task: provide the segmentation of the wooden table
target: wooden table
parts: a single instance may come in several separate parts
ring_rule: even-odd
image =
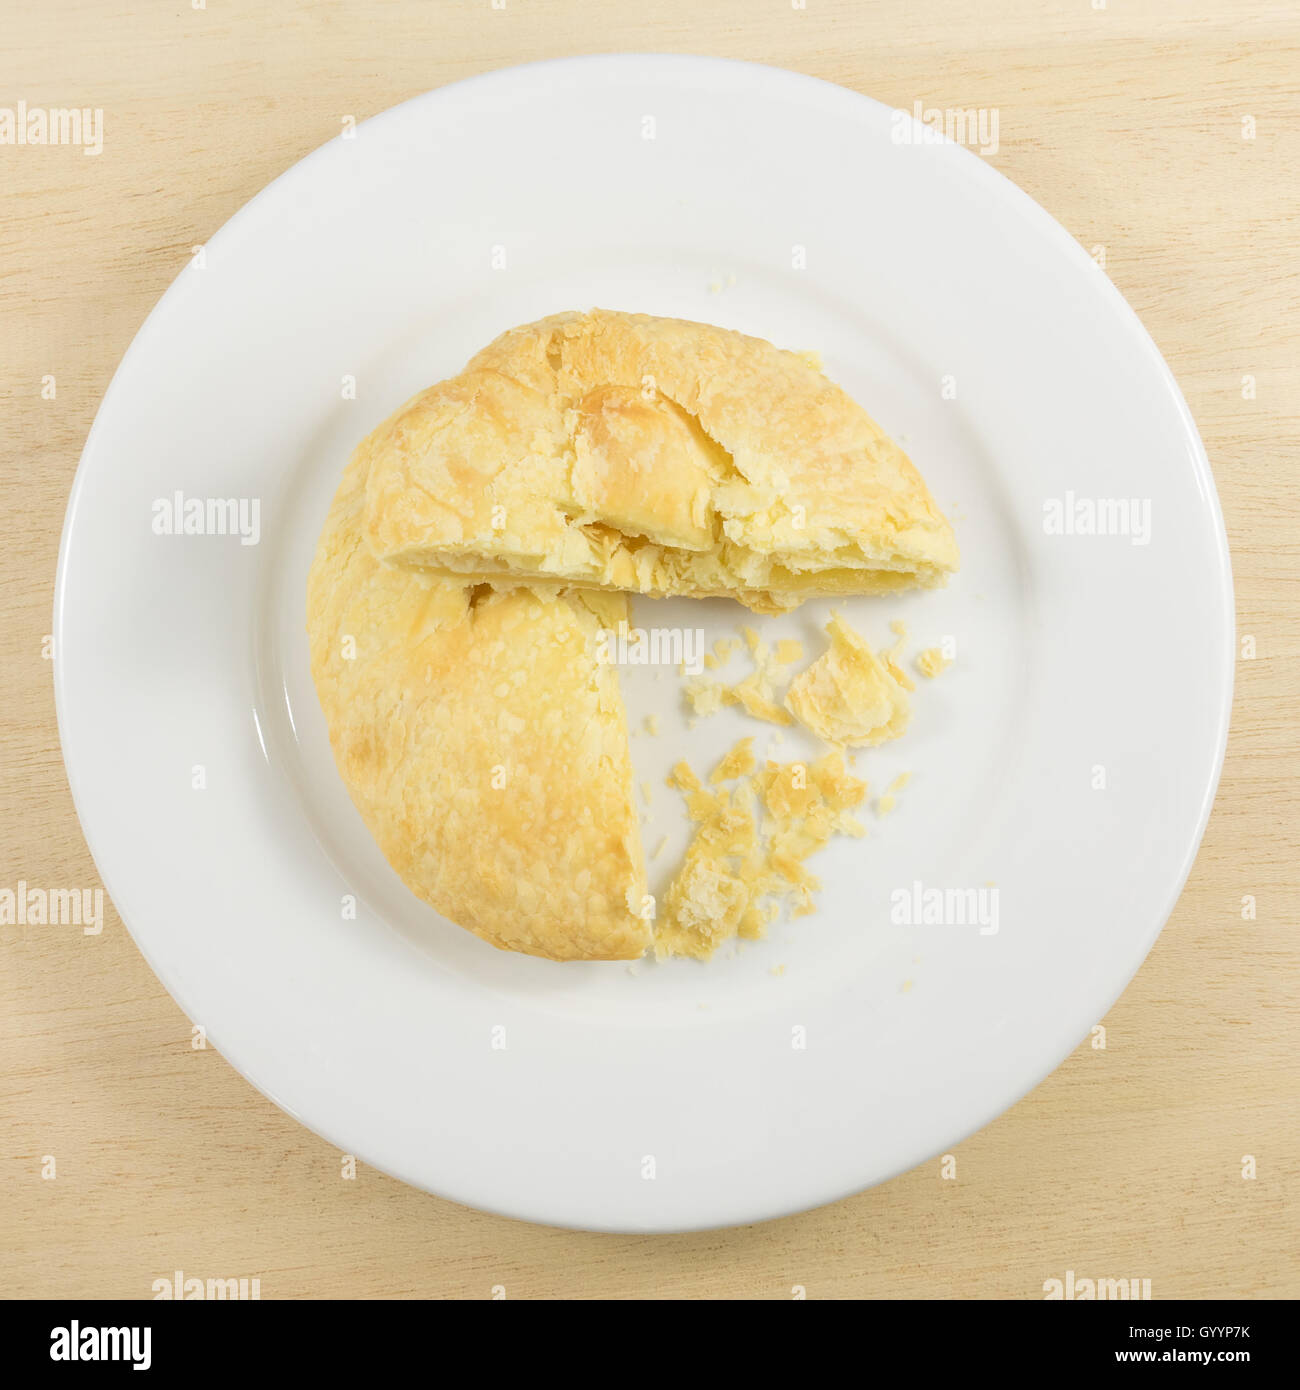
[[[58,928],[0,926],[0,1295],[150,1295],[153,1281],[178,1269],[203,1277],[260,1277],[262,1297],[357,1296],[598,1297],[818,1297],[894,1295],[1042,1297],[1043,1281],[1066,1274],[1150,1278],[1154,1297],[1300,1295],[1300,961],[1297,950],[1297,776],[1300,315],[1296,228],[1300,205],[1300,21],[1287,0],[872,0],[505,1],[295,3],[57,0],[7,7],[2,105],[103,108],[104,150],[0,146],[4,252],[0,259],[0,447],[5,500],[0,883],[96,884],[61,764],[45,640],[65,498],[96,407],[131,337],[191,252],[267,182],[342,127],[429,88],[499,66],[574,53],[627,50],[687,51],[763,61],[823,77],[897,105],[998,108],[1000,168],[1093,249],[1143,319],[1181,382],[1212,459],[1232,544],[1240,634],[1254,637],[1255,657],[1239,661],[1233,728],[1218,802],[1187,890],[1152,954],[1106,1021],[1106,1050],[1083,1046],[1029,1097],[958,1149],[955,1181],[933,1164],[825,1210],[750,1228],[690,1236],[624,1238],[541,1229],[464,1210],[364,1169],[342,1181],[339,1155],[262,1098],[213,1051],[192,1051],[190,1026],[145,964],[113,911],[97,938]]]

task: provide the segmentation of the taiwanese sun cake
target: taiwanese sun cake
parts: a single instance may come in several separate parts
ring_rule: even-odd
[[[697,842],[665,902],[660,927],[647,889],[627,729],[615,668],[603,661],[601,638],[627,621],[627,593],[731,598],[758,612],[782,612],[811,597],[882,593],[943,583],[959,562],[953,535],[912,463],[856,403],[800,355],[709,324],[600,311],[562,314],[502,334],[458,375],[417,395],[364,439],[352,456],[327,518],[308,580],[307,620],[312,672],[340,775],[373,838],[408,889],[443,915],[497,947],[558,960],[625,960],[656,952],[708,957],[725,938],[760,934],[767,917],[758,895],[810,891],[802,859],[835,833],[858,833],[848,813],[867,790],[833,761],[819,765],[816,799],[773,798],[787,774],[771,762],[710,802]],[[841,633],[836,661],[812,669],[789,705],[801,721],[842,747],[859,739],[833,700],[876,672]],[[879,714],[876,685],[851,707],[858,721]],[[752,846],[746,838],[750,802],[768,817]]]
[[[877,594],[942,584],[959,563],[953,534],[912,462],[859,405],[800,354],[733,331],[695,322],[596,310],[562,314],[508,331],[478,354],[460,374],[417,395],[363,441],[359,455],[368,462],[366,536],[377,558],[500,585],[528,581],[614,589],[661,596],[731,597],[759,612],[786,611],[811,596]]]

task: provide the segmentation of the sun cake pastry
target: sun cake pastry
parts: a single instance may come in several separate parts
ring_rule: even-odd
[[[755,767],[747,745],[722,765],[737,785],[695,798],[699,829],[687,862],[659,912],[647,890],[625,716],[615,667],[602,660],[602,637],[627,622],[627,593],[730,597],[758,612],[785,611],[809,597],[880,593],[943,583],[959,562],[952,532],[909,459],[853,401],[799,354],[711,325],[600,311],[560,315],[504,333],[457,376],[415,396],[357,447],[329,512],[309,577],[306,613],[312,671],[341,778],[380,849],[413,894],[496,947],[559,960],[627,960],[647,951],[707,957],[723,939],[761,934],[774,897],[811,891],[801,860],[835,833],[859,833],[848,812],[866,793],[837,760],[816,764],[809,785],[799,765]],[[779,665],[754,633],[755,690],[734,702],[780,724],[796,717],[840,747],[899,733],[905,714],[850,636],[833,632],[833,652],[796,679],[785,708],[762,694]],[[799,660],[798,644],[785,642],[776,656]]]

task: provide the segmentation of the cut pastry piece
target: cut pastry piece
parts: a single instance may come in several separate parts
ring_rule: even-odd
[[[959,562],[952,531],[908,457],[852,399],[801,355],[729,330],[686,321],[596,310],[560,315],[508,331],[476,356],[461,374],[417,395],[370,435],[357,452],[368,472],[365,533],[377,557],[501,584],[528,580],[622,589],[654,595],[731,596],[759,612],[783,611],[814,595],[871,594],[943,583]]]
[[[626,600],[617,594],[540,594],[521,588],[504,594],[381,563],[371,555],[363,536],[365,457],[350,464],[323,531],[309,580],[308,619],[312,670],[340,773],[364,821],[393,868],[420,899],[497,947],[555,959],[615,960],[639,957],[652,940],[624,713],[614,668],[596,660],[596,635],[626,619]]]
[[[840,747],[873,746],[901,735],[911,717],[907,693],[892,671],[879,659],[865,640],[838,615],[833,615],[826,629],[832,641],[829,649],[791,683],[784,703],[798,721],[827,743]]]

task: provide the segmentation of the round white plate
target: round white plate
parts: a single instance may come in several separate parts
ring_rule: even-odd
[[[545,63],[471,79],[403,104],[315,152],[253,199],[178,277],[128,351],[101,406],[76,478],[62,541],[55,616],[59,723],[77,811],[110,895],[157,975],[225,1057],[274,1101],[344,1150],[436,1194],[534,1221],[615,1230],[672,1230],[754,1221],[836,1199],[944,1151],[1024,1094],[1089,1033],[1138,967],[1176,901],[1209,812],[1225,742],[1232,669],[1231,577],[1214,485],[1192,420],[1158,351],[1104,275],[1059,226],[974,152],[912,139],[888,109],[849,91],[780,70],[709,59],[622,55]],[[954,668],[918,688],[908,735],[857,760],[876,797],[903,770],[913,774],[893,813],[811,861],[824,883],[820,909],[708,964],[562,965],[497,952],[422,907],[387,868],[338,781],[307,669],[303,583],[319,528],[351,447],[392,409],[511,325],[591,305],[712,321],[823,355],[827,369],[907,447],[957,529],[965,563],[946,591],[844,604],[847,617],[879,643],[901,617],[917,649],[953,638]],[[659,891],[686,839],[684,816],[662,775],[682,755],[704,770],[741,734],[772,731],[732,712],[686,726],[676,668],[623,672],[631,724],[656,711],[664,730],[632,741],[639,776],[656,787],[644,830]],[[155,533],[177,498],[242,500],[248,544],[239,535]],[[726,602],[636,602],[637,621],[731,636],[750,615]],[[825,603],[761,626],[819,647]],[[949,890],[947,924],[899,921],[931,889]],[[791,733],[772,753],[785,760],[817,751]],[[1075,534],[1051,534],[1053,506],[1075,519]],[[1090,502],[1108,534],[1078,534]]]

